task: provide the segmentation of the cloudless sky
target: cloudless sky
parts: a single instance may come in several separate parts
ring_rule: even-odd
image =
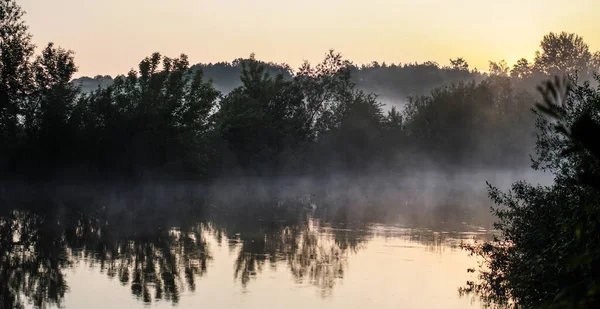
[[[551,31],[568,31],[582,35],[593,52],[600,49],[600,0],[330,0],[17,0],[27,12],[25,18],[39,48],[51,41],[76,53],[76,62],[79,67],[78,75],[121,74],[136,66],[142,58],[156,51],[171,57],[184,53],[188,55],[191,63],[229,61],[255,52],[258,59],[277,62],[286,62],[296,68],[305,60],[319,62],[329,49],[334,48],[355,63],[384,62],[421,62],[429,60],[447,64],[449,58],[464,57],[472,67],[487,70],[488,60],[506,60],[510,65],[523,56],[531,60],[543,35]]]

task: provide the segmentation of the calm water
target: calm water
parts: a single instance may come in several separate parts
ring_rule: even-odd
[[[283,212],[261,209],[220,213],[209,209],[199,212],[167,208],[140,211],[99,209],[91,211],[63,203],[61,207],[5,211],[0,222],[0,284],[2,308],[108,308],[416,308],[479,308],[478,303],[458,295],[458,288],[474,278],[466,269],[476,265],[476,260],[459,248],[460,242],[486,238],[489,233],[465,225],[451,229],[429,229],[407,226],[325,220],[319,219],[310,211]]]

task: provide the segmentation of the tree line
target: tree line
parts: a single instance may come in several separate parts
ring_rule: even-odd
[[[505,168],[527,165],[529,147],[533,142],[533,119],[529,112],[536,96],[523,86],[555,72],[579,73],[585,79],[598,67],[599,53],[592,54],[582,38],[574,34],[551,33],[544,37],[532,65],[523,59],[510,70],[505,62],[491,63],[489,74],[470,69],[463,58],[451,59],[451,66],[441,67],[437,63],[357,66],[331,50],[322,62],[314,65],[307,62],[294,72],[288,65],[260,62],[253,56],[228,63],[191,66],[186,55],[171,58],[155,53],[143,59],[137,69],[116,77],[100,76],[94,79],[104,84],[87,92],[72,79],[77,70],[73,53],[50,43],[36,56],[21,8],[12,0],[1,2],[0,125],[0,171],[5,181],[17,179],[31,181],[66,179],[110,180],[151,178],[208,180],[228,176],[328,175],[334,173],[401,173],[409,168],[434,167],[443,169],[491,167]],[[364,90],[369,84],[410,94],[403,109],[386,109],[375,94]],[[217,83],[231,91],[217,91]]]

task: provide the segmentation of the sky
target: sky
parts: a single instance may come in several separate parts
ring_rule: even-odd
[[[489,60],[497,61],[505,59],[510,65],[523,57],[532,59],[544,34],[563,31],[574,32],[584,37],[592,51],[600,50],[600,0],[453,0],[172,0],[17,0],[27,13],[25,17],[36,45],[41,48],[51,41],[73,52],[79,69],[77,76],[112,75],[122,74],[137,66],[140,60],[154,52],[173,57],[186,53],[192,63],[226,61],[248,56],[253,51],[260,60],[289,63],[295,69],[305,60],[318,63],[332,47],[357,64],[369,63],[373,61],[395,63],[435,61],[443,65],[448,64],[450,58],[464,57],[472,67],[487,70]]]

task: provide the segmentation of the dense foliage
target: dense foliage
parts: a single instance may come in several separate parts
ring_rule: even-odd
[[[533,119],[528,112],[535,96],[526,90],[528,85],[557,70],[589,73],[598,67],[599,53],[591,54],[580,36],[563,33],[545,36],[533,65],[522,59],[511,70],[504,61],[490,63],[489,73],[472,70],[464,58],[451,59],[449,67],[430,62],[420,64],[372,64],[358,67],[331,50],[317,66],[306,63],[294,71],[287,65],[258,61],[253,56],[228,63],[190,65],[185,54],[171,59],[156,53],[142,60],[137,69],[115,78],[100,76],[72,81],[77,69],[72,52],[50,44],[37,57],[20,8],[13,0],[1,0],[0,5],[1,52],[0,73],[0,172],[5,181],[48,181],[174,179],[208,180],[235,175],[270,176],[353,174],[371,173],[396,175],[412,169],[518,168],[529,163],[527,154],[533,143]],[[384,105],[372,91],[395,98],[399,107]],[[579,59],[583,57],[585,61],[573,61],[565,53]]]
[[[479,282],[469,282],[463,292],[476,292],[489,304],[519,308],[596,308],[600,303],[600,250],[598,246],[600,239],[600,189],[599,175],[600,157],[596,135],[600,129],[598,124],[600,111],[600,87],[595,89],[587,83],[572,88],[564,83],[550,83],[541,89],[546,102],[538,106],[538,120],[536,124],[538,131],[534,168],[545,170],[554,174],[554,184],[546,187],[534,186],[524,182],[515,183],[509,192],[502,192],[492,187],[489,193],[498,206],[494,211],[499,220],[496,226],[500,233],[493,242],[467,247],[471,252],[484,258]]]

